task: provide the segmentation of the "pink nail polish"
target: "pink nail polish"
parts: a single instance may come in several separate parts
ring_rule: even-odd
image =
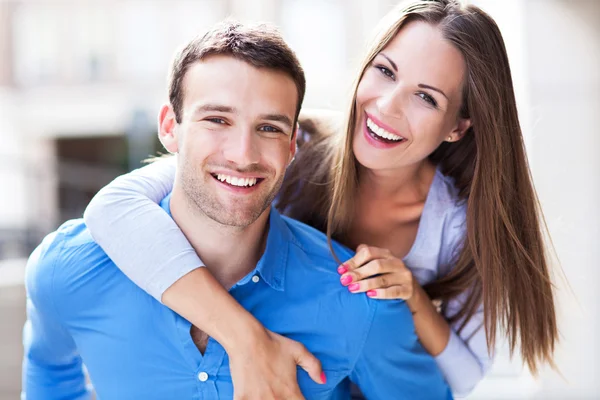
[[[348,275],[344,276],[342,276],[340,280],[343,285],[346,286],[351,283],[353,279],[352,276]]]
[[[326,377],[325,373],[323,372],[321,372],[321,376],[320,377],[323,384],[325,384],[327,380]]]
[[[343,265],[339,266],[337,270],[339,274],[343,274],[347,272],[348,270],[348,269],[345,264],[341,264]]]
[[[377,291],[375,290],[370,290],[368,291],[367,292],[367,296],[372,297],[377,295]]]
[[[353,292],[354,291],[358,290],[360,287],[358,283],[354,283],[348,286],[349,291]]]

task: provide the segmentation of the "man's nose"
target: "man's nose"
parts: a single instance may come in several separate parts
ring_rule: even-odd
[[[260,157],[259,142],[260,138],[255,133],[253,129],[242,129],[230,137],[227,142],[227,147],[225,153],[227,160],[241,167],[259,163]]]

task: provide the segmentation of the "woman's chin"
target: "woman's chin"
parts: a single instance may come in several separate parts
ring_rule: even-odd
[[[366,153],[361,151],[357,152],[355,150],[354,154],[357,161],[358,167],[362,169],[373,170],[377,170],[386,169],[390,167],[389,163],[386,163],[382,158],[372,154],[363,154]]]

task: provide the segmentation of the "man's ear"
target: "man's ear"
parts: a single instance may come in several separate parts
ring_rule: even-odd
[[[445,141],[448,142],[454,142],[458,141],[463,138],[466,132],[471,126],[471,120],[468,118],[459,118],[454,128],[447,137]]]
[[[166,104],[162,106],[159,114],[158,127],[158,133],[160,141],[167,151],[171,153],[179,153],[176,128],[178,124],[176,120],[175,112],[170,104]]]
[[[293,129],[290,145],[290,159],[288,165],[289,166],[294,161],[296,152],[297,152],[297,140],[300,127],[298,123],[297,123],[294,130]]]

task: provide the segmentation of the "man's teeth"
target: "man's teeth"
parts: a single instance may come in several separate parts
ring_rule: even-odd
[[[217,179],[221,181],[221,182],[225,182],[229,184],[234,186],[245,187],[249,187],[254,186],[257,182],[257,178],[239,178],[222,174],[217,174]]]
[[[378,136],[389,140],[398,141],[403,139],[403,137],[393,134],[380,127],[373,122],[370,118],[367,118],[367,125],[370,130]]]

